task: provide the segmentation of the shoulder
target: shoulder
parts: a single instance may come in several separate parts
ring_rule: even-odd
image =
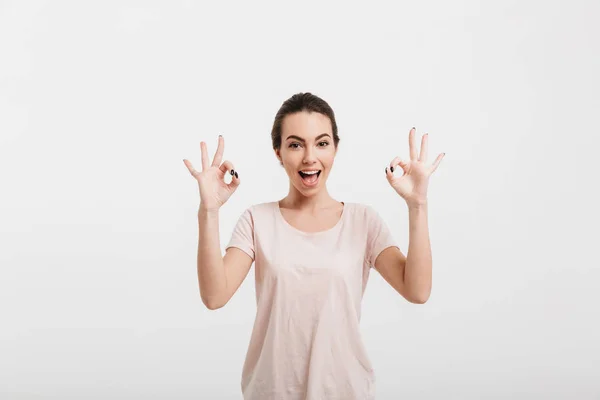
[[[247,211],[251,213],[258,213],[271,212],[276,209],[275,208],[277,205],[277,201],[269,201],[271,202],[266,202],[254,204],[249,206],[246,210]]]
[[[273,202],[267,202],[254,204],[249,206],[242,211],[241,217],[249,219],[253,221],[263,219],[263,218],[272,216],[276,206],[277,206],[277,201]]]
[[[372,205],[364,203],[360,203],[346,202],[345,204],[349,206],[349,211],[356,219],[361,220],[366,223],[368,223],[379,218],[379,215]]]

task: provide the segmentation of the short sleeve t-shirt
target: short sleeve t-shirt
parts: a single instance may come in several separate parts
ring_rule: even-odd
[[[238,220],[226,249],[236,246],[254,259],[257,311],[242,373],[241,386],[244,400],[323,400],[327,399],[368,400],[375,397],[375,378],[373,368],[364,347],[359,327],[362,297],[365,290],[370,270],[381,251],[391,246],[397,246],[386,224],[371,206],[355,203],[345,203],[341,218],[333,228],[319,232],[306,232],[296,229],[284,219],[277,201],[255,205],[245,210]]]

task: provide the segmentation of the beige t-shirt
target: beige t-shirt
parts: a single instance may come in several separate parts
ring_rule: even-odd
[[[361,313],[361,302],[371,268],[380,252],[390,246],[397,246],[386,224],[371,206],[355,203],[345,203],[341,218],[334,227],[325,231],[310,233],[297,230],[284,219],[277,201],[255,205],[245,210],[238,220],[227,247],[237,247],[252,257],[255,265],[255,276],[257,312],[242,373],[241,388],[245,400],[321,400],[327,399],[372,400],[375,394],[375,380],[374,371],[362,341],[359,325]]]

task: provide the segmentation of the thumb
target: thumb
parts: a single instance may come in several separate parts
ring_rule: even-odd
[[[241,183],[238,171],[235,171],[234,169],[234,174],[232,175],[232,179],[228,186],[233,192],[240,184]]]

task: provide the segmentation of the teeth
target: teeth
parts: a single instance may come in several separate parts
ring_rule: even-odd
[[[308,175],[312,175],[317,173],[320,171],[300,171],[303,173]]]

